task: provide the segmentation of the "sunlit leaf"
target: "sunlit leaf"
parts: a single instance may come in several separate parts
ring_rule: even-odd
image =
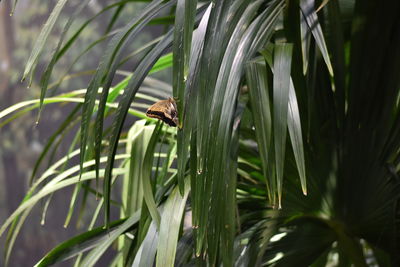
[[[144,239],[139,249],[136,254],[136,256],[132,265],[132,267],[153,266],[154,266],[155,255],[157,251],[157,246],[159,238],[159,233],[157,230],[156,223],[153,221],[150,226]]]
[[[292,54],[292,44],[284,43],[279,43],[275,45],[274,52],[274,63],[273,67],[274,71],[273,82],[273,106],[274,114],[273,119],[274,139],[275,149],[276,171],[276,179],[278,199],[277,207],[281,208],[281,201],[283,177],[286,143],[288,116],[288,109],[290,85],[291,62]]]
[[[169,196],[165,204],[162,215],[161,222],[158,245],[157,250],[157,259],[156,266],[173,266],[175,261],[176,248],[177,246],[179,233],[183,214],[190,187],[189,179],[185,181],[184,196],[181,196],[178,188],[175,188]]]
[[[132,215],[124,222],[119,226],[117,226],[115,230],[111,231],[111,229],[102,241],[96,243],[96,247],[88,253],[88,255],[82,260],[81,265],[84,266],[94,266],[99,259],[103,254],[112,244],[118,237],[124,233],[135,224],[139,221],[140,215],[140,211],[138,211]]]
[[[60,244],[44,256],[35,266],[40,267],[45,266],[49,266],[55,263],[60,262],[74,256],[75,255],[86,251],[96,246],[98,241],[103,238],[108,239],[109,232],[102,226],[86,232],[82,234],[72,238]],[[116,228],[128,220],[122,219],[115,222],[111,223],[110,227],[110,231],[112,231]]]
[[[162,124],[159,122],[155,128],[154,127],[153,133],[148,143],[141,168],[141,182],[143,193],[144,200],[151,216],[155,223],[158,231],[160,225],[161,218],[159,213],[155,202],[151,184],[151,172],[153,164],[154,152],[159,137]]]
[[[315,6],[314,0],[301,0],[300,3],[302,14],[307,22],[308,26],[311,31],[325,61],[327,67],[331,76],[333,76],[333,70],[330,59],[322,29],[319,23],[317,15],[315,9],[314,4]]]

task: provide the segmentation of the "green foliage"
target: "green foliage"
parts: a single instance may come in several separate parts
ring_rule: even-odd
[[[44,266],[76,256],[76,264],[93,266],[114,242],[118,243],[113,264],[117,266],[183,266],[195,264],[201,266],[324,266],[328,264],[364,266],[374,263],[384,266],[397,266],[400,262],[399,202],[400,198],[400,115],[399,111],[400,67],[400,2],[393,0],[385,11],[378,0],[330,1],[320,8],[314,0],[269,0],[173,1],[154,0],[122,28],[111,31],[119,21],[121,12],[136,1],[122,1],[112,4],[101,13],[116,7],[103,38],[112,37],[86,90],[69,92],[45,99],[47,83],[42,83],[42,99],[20,103],[0,112],[1,126],[32,110],[51,103],[79,103],[54,134],[35,167],[32,186],[22,203],[0,228],[0,236],[8,229],[7,260],[18,232],[32,208],[42,199],[67,186],[76,186],[67,219],[76,208],[76,197],[80,192],[86,198],[94,195],[100,199],[96,210],[81,209],[94,217],[87,232],[66,241],[49,252],[37,265]],[[175,21],[165,34],[140,48],[145,53],[125,80],[112,85],[130,43],[149,24]],[[144,110],[150,103],[160,99],[160,94],[176,97],[179,116],[179,128],[170,128],[145,116]],[[72,128],[79,143],[72,142],[69,153],[38,177],[38,170],[57,138],[63,138]],[[25,76],[33,72],[48,36],[65,2],[60,0],[43,29],[26,67]],[[151,77],[152,73],[172,67],[172,89]],[[50,70],[65,51],[61,47],[68,25],[49,64]],[[104,228],[92,229],[103,206],[105,213]],[[82,28],[65,43],[65,49],[72,49],[74,40],[82,33]],[[90,180],[103,183],[103,191],[90,188]],[[120,211],[119,220],[112,222],[110,212],[115,209]],[[171,8],[176,16],[162,19]],[[120,199],[112,200],[112,191],[118,192]],[[76,166],[70,159],[79,155],[80,159]],[[69,127],[80,121],[80,130]],[[137,120],[131,127],[126,124],[132,118]],[[44,71],[43,80],[52,72]],[[80,108],[83,114],[74,119]]]

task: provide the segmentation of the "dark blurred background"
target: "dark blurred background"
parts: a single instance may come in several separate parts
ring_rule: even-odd
[[[48,47],[41,58],[31,87],[27,89],[27,83],[20,82],[24,68],[34,43],[50,13],[57,1],[29,0],[19,0],[14,15],[10,16],[13,1],[0,1],[0,111],[16,103],[27,100],[38,99],[40,92],[38,85],[42,71],[58,40],[59,35],[66,20],[73,10],[72,5],[73,1],[68,1],[59,19],[48,40]],[[0,128],[0,223],[2,224],[21,202],[28,189],[28,183],[34,164],[48,139],[58,126],[66,112],[75,106],[71,104],[63,105],[47,105],[42,112],[40,122],[36,127],[37,109]],[[10,266],[32,266],[51,249],[59,243],[79,233],[83,228],[76,225],[76,211],[71,222],[67,228],[63,227],[68,208],[72,190],[68,189],[55,194],[52,198],[46,217],[45,226],[40,224],[44,202],[34,209],[23,226],[14,247],[10,261]],[[69,65],[82,49],[99,38],[104,32],[113,13],[112,11],[101,16],[87,27],[75,44],[78,49],[71,49],[57,64],[52,76],[54,81],[65,73]],[[74,73],[95,69],[107,42],[102,42],[76,64],[72,71]],[[70,30],[70,34],[89,18],[112,2],[106,0],[100,1],[93,0],[74,23]],[[84,75],[64,82],[56,92],[49,91],[49,95],[85,88],[91,75]],[[138,13],[142,4],[135,3],[124,8],[119,24],[115,25],[114,30]],[[161,32],[164,28],[152,26],[132,46],[138,46],[150,40]],[[67,152],[69,143],[64,142],[59,147],[55,158],[59,158]],[[3,235],[0,239],[0,266],[4,265],[3,255],[5,238]],[[135,58],[125,64],[122,69],[130,71],[135,62]],[[92,199],[86,208],[91,209],[96,205],[96,201]],[[164,80],[168,78],[168,74],[160,73],[157,77]],[[100,265],[107,266],[110,259],[104,259]],[[71,266],[72,262],[66,262],[61,266]]]

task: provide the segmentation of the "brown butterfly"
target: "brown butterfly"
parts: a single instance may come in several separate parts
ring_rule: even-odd
[[[173,98],[169,98],[166,100],[161,100],[150,106],[146,112],[146,114],[148,117],[160,119],[160,120],[173,127],[176,127],[178,124],[178,119],[177,108],[175,100]]]

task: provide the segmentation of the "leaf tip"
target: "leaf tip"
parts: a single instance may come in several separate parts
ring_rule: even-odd
[[[307,196],[308,192],[307,194],[307,189],[305,185],[302,187],[302,189],[303,195],[306,196]]]
[[[333,69],[330,63],[329,65],[326,66],[328,66],[328,70],[331,77],[334,77]]]
[[[35,122],[35,126],[37,126],[39,123],[41,116],[41,114],[42,108],[39,108],[38,114]]]

